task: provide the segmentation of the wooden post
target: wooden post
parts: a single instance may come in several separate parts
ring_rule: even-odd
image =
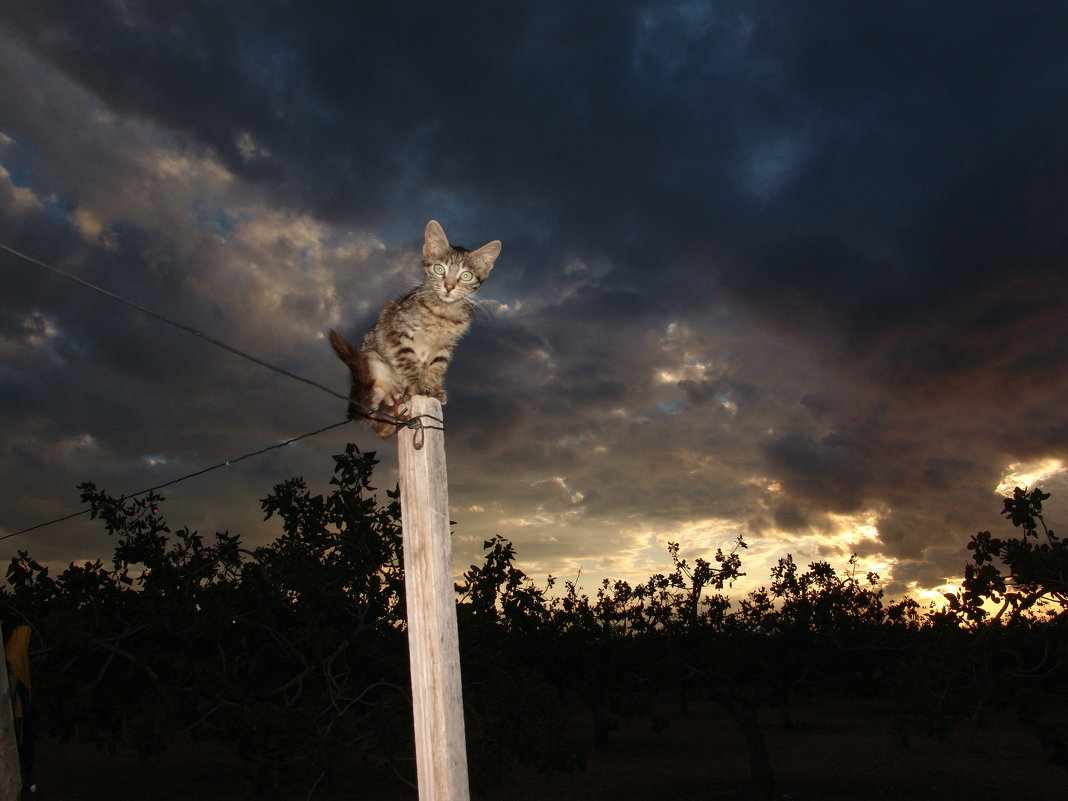
[[[0,660],[0,801],[18,801],[21,792],[22,781],[16,731],[14,723],[12,703],[6,659]],[[0,629],[0,652],[4,651],[4,640]]]
[[[398,443],[407,613],[419,797],[420,801],[469,801],[469,790],[448,506],[448,493],[443,431],[430,429],[401,429]],[[442,419],[441,404],[435,399],[418,395],[410,402],[410,414]],[[427,417],[423,423],[432,426],[442,425]]]

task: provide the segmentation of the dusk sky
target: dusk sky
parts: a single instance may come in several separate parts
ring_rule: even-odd
[[[638,580],[669,569],[668,540],[692,560],[746,537],[743,567],[757,583],[780,555],[843,566],[854,551],[897,595],[940,587],[961,576],[969,536],[984,528],[1007,532],[998,496],[1015,483],[1047,488],[1053,528],[1068,510],[1068,8],[1064,3],[783,2],[125,2],[4,0],[0,14],[0,244],[84,279],[269,362],[346,393],[349,377],[324,338],[333,327],[356,339],[384,304],[419,281],[422,230],[431,217],[466,248],[500,238],[504,246],[447,380],[446,437],[457,569],[478,560],[483,540],[499,532],[515,542],[521,567],[541,583],[549,573],[592,590],[601,576]],[[344,419],[345,402],[247,361],[10,254],[0,251],[0,536],[80,509],[77,483],[88,480],[114,494],[131,493]],[[277,520],[263,521],[259,502],[277,482],[300,474],[314,492],[328,492],[333,460],[349,440],[381,456],[377,487],[395,485],[396,446],[353,424],[165,489],[163,513],[172,527],[238,532],[255,545],[281,534]],[[81,517],[1,541],[3,559],[21,549],[50,564],[110,558],[113,547],[99,522]]]

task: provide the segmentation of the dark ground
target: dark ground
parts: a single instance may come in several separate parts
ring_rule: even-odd
[[[947,741],[932,740],[915,732],[908,748],[892,733],[892,714],[885,703],[862,700],[800,700],[793,709],[794,730],[786,730],[769,716],[765,730],[783,798],[795,801],[983,801],[1062,801],[1068,798],[1068,773],[1044,760],[1035,741],[1009,716],[980,729],[961,725]],[[748,757],[735,726],[712,705],[692,704],[690,718],[681,719],[674,708],[664,708],[672,723],[663,733],[653,733],[647,721],[624,722],[612,735],[607,751],[594,751],[585,734],[591,729],[583,715],[574,719],[574,735],[587,750],[586,771],[571,775],[542,776],[526,770],[515,771],[507,783],[484,795],[473,794],[473,801],[646,801],[722,801],[747,798]],[[39,801],[232,801],[256,797],[243,782],[241,765],[202,746],[177,745],[160,759],[142,761],[128,755],[109,756],[88,746],[45,743],[40,743],[36,777]],[[350,764],[341,770],[334,788],[322,788],[313,797],[318,801],[369,799],[376,801],[415,801],[415,791],[376,779],[363,765]],[[286,799],[306,799],[308,789],[305,785]]]

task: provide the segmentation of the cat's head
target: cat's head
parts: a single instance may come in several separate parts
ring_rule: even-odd
[[[474,251],[469,251],[461,247],[451,245],[438,221],[430,220],[425,228],[423,254],[427,286],[431,287],[438,298],[447,303],[451,303],[468,298],[475,294],[488,275],[501,251],[501,242],[497,239]]]

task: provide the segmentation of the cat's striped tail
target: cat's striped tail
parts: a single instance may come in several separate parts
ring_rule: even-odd
[[[349,419],[366,418],[372,411],[367,405],[371,395],[372,383],[366,357],[359,348],[353,346],[335,330],[331,330],[329,334],[329,341],[336,354],[350,369],[351,379],[350,404],[348,410]]]

